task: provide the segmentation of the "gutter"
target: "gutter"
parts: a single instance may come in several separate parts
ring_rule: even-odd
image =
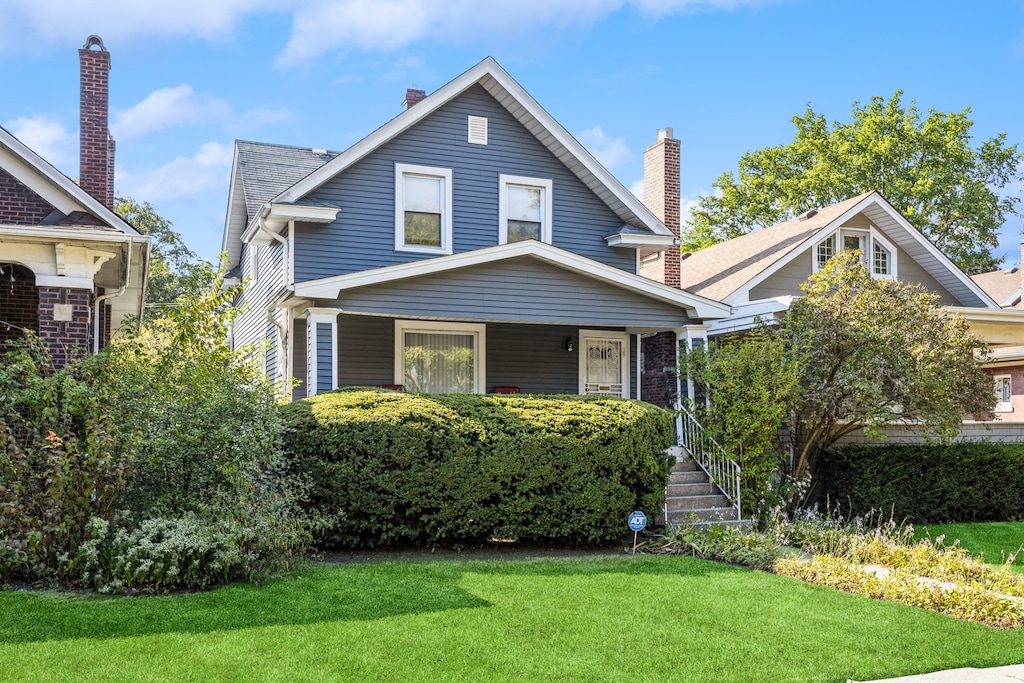
[[[116,292],[107,294],[97,297],[94,303],[93,330],[93,354],[99,353],[99,346],[101,305],[106,301],[123,295],[131,281],[133,253],[132,242],[129,240],[126,258],[126,274],[124,282]]]

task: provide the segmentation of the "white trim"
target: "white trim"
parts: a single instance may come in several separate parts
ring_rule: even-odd
[[[474,335],[474,393],[481,394],[486,393],[486,324],[445,322],[418,320],[395,319],[394,356],[394,384],[399,385],[406,385],[404,373],[404,336],[406,332],[421,332],[426,333],[453,332],[470,333]]]
[[[338,348],[338,315],[342,312],[338,309],[324,308],[310,308],[306,310],[307,330],[307,397],[315,396],[318,392],[318,369],[317,365],[318,347],[318,336],[317,323],[331,324],[332,367],[331,390],[338,388],[338,365],[340,354]]]
[[[587,354],[588,340],[597,339],[613,340],[621,342],[621,354],[626,357],[620,357],[620,384],[621,388],[619,398],[630,398],[630,366],[629,358],[631,351],[630,336],[627,332],[587,329],[578,329],[579,344],[578,355],[579,368],[578,375],[578,393],[586,396],[587,364]]]
[[[677,246],[678,242],[674,236],[670,236],[649,234],[645,235],[641,234],[620,233],[615,233],[604,238],[609,247],[639,249],[655,249],[650,253],[655,253],[667,247]]]
[[[508,244],[508,218],[507,214],[508,206],[507,192],[510,185],[531,188],[538,188],[543,190],[541,212],[540,241],[548,244],[552,244],[553,234],[552,224],[553,190],[553,180],[547,179],[503,174],[499,174],[499,244]]]
[[[453,223],[452,208],[452,181],[453,169],[400,163],[395,163],[395,227],[394,242],[396,251],[447,255],[452,253],[452,227]],[[436,247],[424,245],[413,245],[405,244],[405,226],[404,181],[406,176],[416,176],[437,179],[441,181],[440,245]]]
[[[241,242],[246,243],[255,241],[265,244],[271,244],[271,235],[278,234],[292,222],[297,220],[301,222],[312,223],[330,223],[337,219],[337,215],[341,212],[341,208],[318,206],[274,203],[266,203],[260,207],[256,215],[246,228],[241,237]]]
[[[730,314],[731,309],[728,305],[653,281],[649,279],[534,240],[528,240],[429,259],[422,259],[413,262],[302,282],[295,285],[295,295],[315,299],[337,299],[342,291],[352,288],[395,281],[525,256],[533,256],[551,264],[659,300],[686,308],[690,318],[724,318]]]

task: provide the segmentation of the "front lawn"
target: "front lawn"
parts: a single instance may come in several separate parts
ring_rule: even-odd
[[[986,562],[993,564],[1003,564],[1011,553],[1017,552],[1024,544],[1024,522],[982,522],[980,523],[963,523],[921,526],[917,530],[919,537],[927,536],[933,539],[944,534],[944,543],[948,546],[959,538],[961,546],[975,555],[983,555]],[[1024,552],[1021,552],[1011,566],[1017,572],[1024,573]]]
[[[1001,631],[892,603],[875,601],[773,575],[679,556],[595,556],[503,561],[388,561],[314,566],[263,586],[233,585],[207,593],[165,597],[119,598],[11,591],[0,593],[0,679],[23,681],[155,680],[302,681],[584,680],[589,681],[838,681],[882,678],[964,666],[984,667],[1019,663],[1024,649],[1024,629]]]

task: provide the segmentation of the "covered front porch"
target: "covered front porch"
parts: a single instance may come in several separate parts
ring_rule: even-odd
[[[344,386],[390,386],[423,393],[482,393],[505,392],[600,395],[642,398],[644,369],[643,338],[666,332],[677,336],[728,310],[724,306],[540,243],[514,244],[296,285],[290,313],[289,374],[303,382],[293,394],[297,398]]]

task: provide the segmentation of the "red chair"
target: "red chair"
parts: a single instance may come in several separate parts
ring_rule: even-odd
[[[404,391],[404,385],[400,384],[380,384],[379,388],[395,391]]]
[[[501,386],[495,386],[492,393],[499,394],[519,394],[519,387],[517,386],[499,385]]]

